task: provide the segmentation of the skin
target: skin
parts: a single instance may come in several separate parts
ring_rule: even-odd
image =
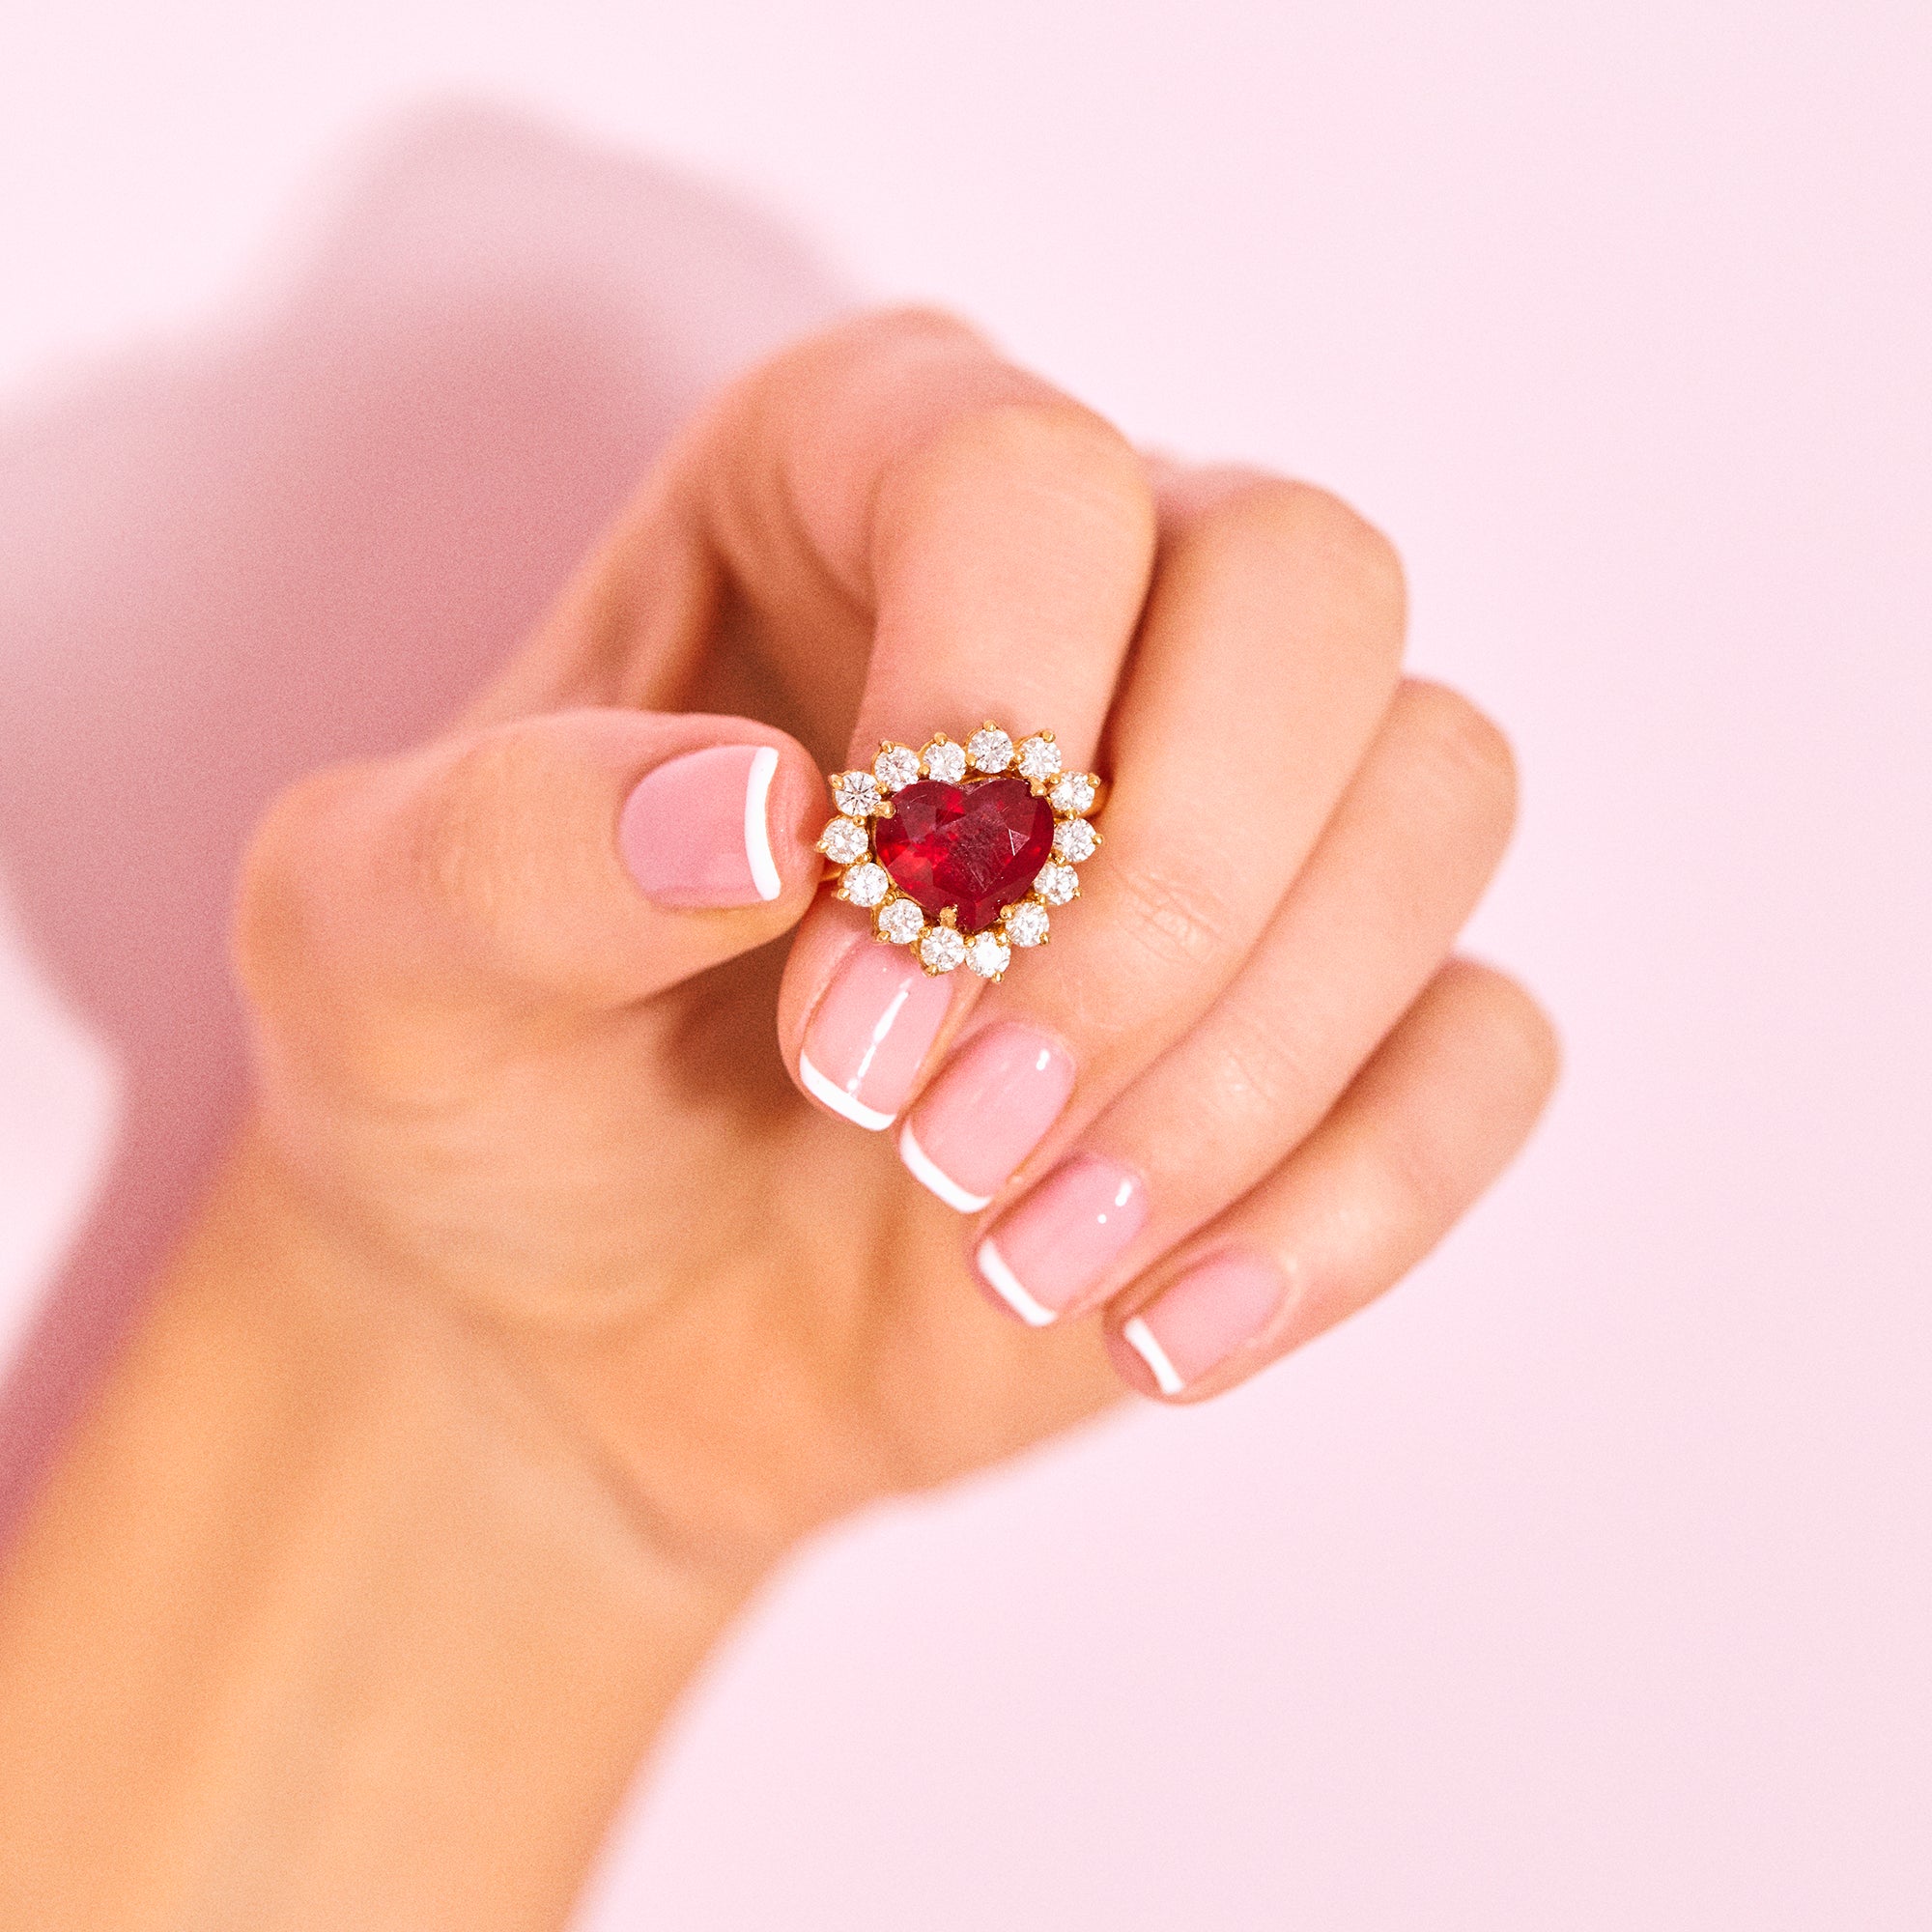
[[[0,1585],[0,1921],[46,1927],[529,1927],[561,1924],[616,1799],[683,1684],[746,1599],[805,1535],[873,1498],[925,1489],[1049,1437],[1152,1381],[1118,1330],[1191,1260],[1236,1247],[1276,1258],[1292,1290],[1269,1330],[1178,1399],[1212,1397],[1382,1293],[1450,1227],[1521,1144],[1554,1077],[1550,1029],[1521,990],[1451,950],[1509,835],[1515,781],[1503,738],[1464,698],[1401,677],[1404,583],[1387,541],[1328,495],[1253,473],[1163,466],[945,318],[900,314],[852,324],[755,372],[693,426],[514,665],[441,739],[403,757],[318,773],[270,811],[241,880],[235,955],[259,1043],[253,1115],[135,1337],[43,1493]],[[959,981],[928,1080],[957,1039],[997,1016],[1048,1030],[1080,1067],[1068,1111],[985,1215],[969,1223],[907,1179],[890,1144],[824,1111],[792,1080],[805,1025],[866,921],[819,891],[827,771],[987,715],[1055,728],[1070,763],[1110,775],[1105,848],[1051,948],[992,987]],[[753,742],[780,751],[770,815],[782,895],[744,910],[670,912],[646,901],[620,866],[612,827],[639,777],[686,750]],[[988,1304],[967,1265],[973,1236],[1067,1151],[1122,1157],[1148,1178],[1151,1220],[1080,1314],[1036,1332]],[[1224,779],[1227,817],[1176,809],[1205,771]]]

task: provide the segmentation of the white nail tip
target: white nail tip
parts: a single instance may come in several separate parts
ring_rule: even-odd
[[[1057,1318],[1057,1312],[1037,1301],[1015,1277],[989,1236],[980,1241],[976,1252],[976,1263],[982,1275],[1015,1313],[1029,1325],[1037,1327],[1051,1324]]]
[[[802,1053],[799,1062],[799,1072],[802,1083],[812,1095],[840,1116],[869,1131],[882,1131],[893,1123],[896,1116],[868,1107],[828,1078]]]
[[[744,833],[747,857],[756,890],[763,900],[772,901],[781,895],[782,884],[771,847],[767,815],[768,793],[780,760],[776,749],[763,746],[755,751],[749,776],[745,803]]]
[[[972,1194],[955,1182],[934,1163],[918,1143],[909,1123],[900,1132],[898,1146],[902,1160],[913,1176],[949,1206],[963,1213],[975,1213],[987,1205],[992,1197]]]
[[[1136,1317],[1124,1323],[1122,1330],[1122,1337],[1144,1360],[1153,1375],[1160,1393],[1170,1395],[1179,1393],[1186,1385],[1157,1340],[1141,1318]]]

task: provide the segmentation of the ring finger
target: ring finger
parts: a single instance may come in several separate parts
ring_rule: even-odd
[[[1321,843],[1241,972],[1206,1017],[1092,1122],[1055,1135],[1044,1153],[1045,1179],[1000,1214],[975,1246],[980,1275],[1010,1308],[1035,1324],[1097,1305],[1264,1176],[1313,1128],[1443,960],[1504,848],[1514,813],[1514,774],[1502,736],[1467,701],[1438,686],[1408,684]],[[923,1138],[927,1101],[909,1123]]]

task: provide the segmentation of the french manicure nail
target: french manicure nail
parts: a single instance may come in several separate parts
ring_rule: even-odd
[[[879,1131],[891,1125],[909,1094],[921,1067],[948,1014],[952,996],[951,978],[926,974],[905,949],[862,941],[851,948],[809,1023],[799,1065],[801,1083],[824,1104],[863,1127]]]
[[[899,1151],[907,1168],[929,1189],[960,1212],[972,1213],[986,1206],[1059,1117],[1072,1089],[1076,1070],[1071,1056],[1054,1040],[1031,1028],[1007,1021],[981,1030],[952,1059],[900,1130]]]
[[[1121,1337],[1144,1362],[1161,1395],[1177,1395],[1266,1329],[1284,1299],[1285,1284],[1277,1264],[1258,1256],[1229,1253],[1196,1266],[1178,1278],[1152,1302],[1122,1326]]]
[[[1001,1218],[979,1245],[974,1259],[981,1276],[1010,1309],[1033,1326],[1053,1321],[1094,1285],[1140,1229],[1147,1215],[1146,1187],[1137,1175],[1120,1163],[1093,1155],[1078,1155],[1061,1165]]]
[[[660,905],[681,909],[737,907],[778,898],[782,889],[769,835],[766,805],[780,755],[769,746],[724,745],[683,754],[650,771],[633,789],[619,816],[618,844],[624,863],[645,895]]]

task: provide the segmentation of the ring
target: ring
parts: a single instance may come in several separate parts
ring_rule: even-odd
[[[989,719],[962,745],[937,732],[919,750],[883,740],[870,771],[833,773],[829,779],[839,813],[826,827],[817,848],[839,871],[835,896],[871,912],[875,938],[911,948],[928,976],[950,973],[963,965],[983,980],[1000,980],[1013,951],[1044,945],[1050,937],[1051,911],[1080,895],[1077,866],[1092,857],[1102,840],[1089,819],[1100,804],[1104,782],[1094,773],[1066,772],[1052,731],[1038,731],[1017,740]]]

